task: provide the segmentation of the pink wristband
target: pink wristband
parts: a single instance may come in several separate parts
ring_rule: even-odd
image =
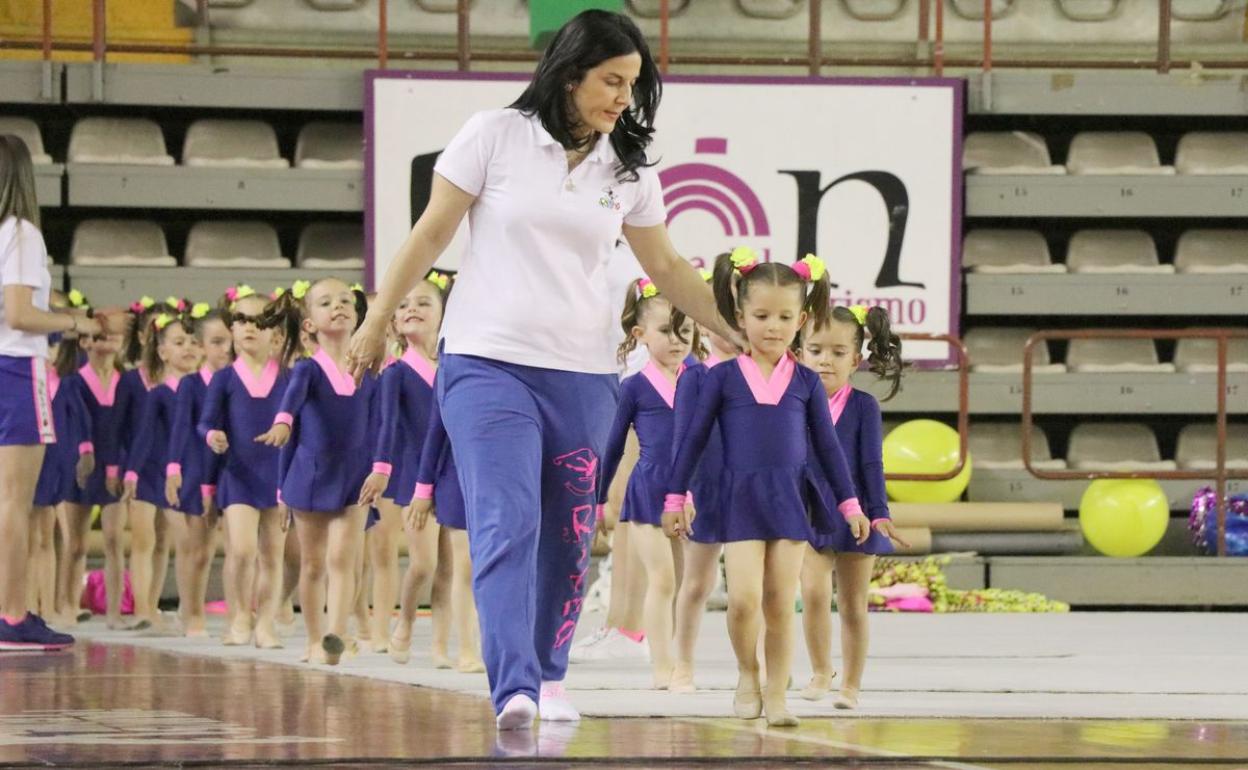
[[[79,444],[78,449],[80,455],[90,454],[94,454],[94,447],[92,441],[84,441]]]
[[[217,485],[205,484],[200,486],[201,497],[215,497]]]
[[[107,479],[114,479],[118,478],[120,469],[118,465],[108,465],[105,469],[105,474]]]
[[[280,487],[276,491],[276,500],[279,505],[284,504]]]
[[[871,525],[870,525],[872,529],[878,529],[882,524],[887,522],[891,522],[891,517],[883,517],[871,521]]]
[[[182,468],[180,463],[175,462],[167,463],[166,470],[166,476],[182,476]]]
[[[128,484],[133,482],[137,484],[139,477],[136,471],[127,471],[123,477],[123,481]]]
[[[392,475],[392,471],[393,469],[392,464],[383,462],[375,462],[372,467],[372,472],[378,474],[389,476]]]
[[[207,432],[206,437],[206,443],[211,446],[216,435],[224,435],[223,431],[214,429]]]
[[[276,415],[273,422],[274,425],[281,424],[285,425],[289,427],[293,425],[293,414],[282,412]]]
[[[664,513],[678,513],[683,511],[686,498],[686,494],[679,494],[674,493],[666,495],[664,503]]]
[[[851,518],[857,516],[865,516],[860,506],[858,499],[856,498],[850,498],[842,502],[838,506],[838,510],[847,521]]]
[[[603,520],[605,516],[605,504],[597,504],[595,507],[595,515],[596,523]]]
[[[434,484],[417,483],[414,492],[414,499],[431,500],[434,496]]]

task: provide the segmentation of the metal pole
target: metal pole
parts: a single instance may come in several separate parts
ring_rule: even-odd
[[[821,73],[822,56],[821,11],[821,0],[809,0],[808,49],[809,74],[813,77],[819,77]]]
[[[1171,68],[1171,36],[1172,0],[1160,0],[1159,7],[1158,61],[1157,65],[1159,73],[1168,73]]]
[[[469,0],[457,0],[457,41],[458,69],[465,72],[470,69],[471,55],[469,33]]]
[[[93,99],[97,101],[104,101],[104,79],[103,72],[106,55],[106,0],[93,0],[93,22],[92,43],[93,65]]]
[[[670,33],[669,29],[670,17],[670,0],[661,0],[660,5],[660,27],[659,50],[659,66],[661,74],[667,74],[669,70],[670,40]]]
[[[935,41],[933,54],[934,72],[936,76],[943,76],[944,66],[944,0],[938,0],[935,4]]]
[[[52,0],[43,0],[42,7],[42,59],[41,84],[41,97],[47,101],[54,101],[52,68]]]
[[[388,65],[389,52],[388,49],[388,20],[387,16],[388,6],[388,0],[379,0],[378,15],[378,67],[381,69],[386,69]]]
[[[984,0],[983,48],[982,93],[984,109],[992,110],[992,31],[993,15],[992,0]]]

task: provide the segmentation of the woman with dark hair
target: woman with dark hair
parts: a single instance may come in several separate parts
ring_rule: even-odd
[[[607,341],[612,320],[605,268],[621,234],[661,292],[696,321],[734,340],[737,336],[717,313],[709,288],[669,242],[660,182],[646,154],[661,93],[659,73],[642,34],[627,16],[588,10],[569,21],[552,39],[527,89],[511,107],[474,114],[445,149],[435,167],[430,200],[379,286],[379,295],[350,349],[356,376],[382,362],[386,324],[401,298],[426,274],[468,214],[472,240],[446,311],[436,395],[455,454],[466,505],[475,594],[482,627],[483,650],[499,729],[527,728],[538,713],[548,722],[580,719],[561,686],[578,617],[595,518],[599,463],[614,412],[617,390],[616,361]]]
[[[40,230],[31,157],[25,143],[15,135],[0,135],[0,283],[4,289],[0,303],[0,649],[58,650],[73,644],[73,637],[50,630],[41,617],[27,610],[28,538],[34,495],[47,445],[56,442],[47,378],[48,335],[54,333],[99,334],[105,331],[98,320],[77,315],[48,311],[51,279],[47,266],[47,252]]]

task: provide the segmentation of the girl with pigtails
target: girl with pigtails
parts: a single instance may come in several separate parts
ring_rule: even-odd
[[[270,303],[246,284],[227,289],[218,307],[232,338],[234,362],[213,374],[196,427],[197,436],[221,461],[216,490],[216,503],[224,518],[227,545],[224,578],[229,615],[224,644],[244,646],[253,642],[259,648],[282,647],[275,623],[281,588],[286,516],[280,509],[278,491],[279,451],[254,439],[268,429],[277,414],[290,378],[284,360],[274,352],[273,330],[261,323]],[[283,295],[300,300],[308,288],[306,282],[299,282],[272,301],[281,303]]]
[[[684,373],[691,351],[701,352],[698,330],[693,320],[674,308],[649,279],[641,279],[630,284],[620,323],[627,336],[617,352],[621,364],[640,343],[649,351],[649,361],[643,370],[621,382],[619,405],[608,437],[599,492],[599,505],[605,504],[608,490],[623,455],[629,428],[635,428],[641,453],[630,477],[619,522],[629,527],[629,544],[636,552],[647,577],[643,616],[650,647],[654,689],[669,689],[674,665],[672,650],[673,620],[672,609],[676,586],[676,566],[671,543],[662,533],[661,519],[666,481],[671,460],[677,380]]]
[[[894,541],[904,546],[889,517],[882,459],[882,422],[879,404],[873,396],[852,386],[849,379],[863,361],[864,341],[868,350],[867,367],[872,374],[892,382],[886,401],[898,392],[903,368],[900,337],[893,333],[887,311],[880,307],[836,306],[824,323],[811,319],[802,330],[801,362],[816,372],[829,396],[828,409],[871,527],[851,530],[848,524],[830,513],[825,518],[837,525],[832,533],[817,533],[807,549],[802,568],[803,626],[814,675],[801,695],[808,700],[819,700],[829,692],[835,673],[830,665],[832,577],[836,573],[837,611],[842,623],[841,646],[845,672],[834,708],[856,708],[868,647],[867,595],[876,555],[892,553]],[[829,512],[835,506],[827,477],[816,462],[808,465],[813,507]]]
[[[815,460],[828,478],[836,510],[856,536],[869,530],[827,406],[827,394],[817,374],[797,363],[789,348],[809,317],[825,324],[829,308],[829,284],[823,262],[811,254],[793,266],[759,262],[752,249],[741,247],[716,259],[712,286],[721,315],[748,340],[749,353],[709,370],[699,391],[696,407],[676,450],[663,517],[664,528],[671,536],[688,537],[691,525],[685,509],[686,491],[713,426],[718,422],[723,437],[724,462],[719,491],[723,505],[720,537],[724,540],[728,591],[728,629],[740,672],[733,707],[738,717],[750,719],[765,715],[769,726],[790,727],[799,723],[788,710],[785,695],[791,667],[793,601],[807,544],[816,532],[834,532],[834,522],[810,518],[806,497],[808,443],[813,443]],[[761,686],[757,649],[760,627],[763,631],[767,687]]]

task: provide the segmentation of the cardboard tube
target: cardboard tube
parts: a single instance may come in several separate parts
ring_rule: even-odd
[[[926,527],[936,531],[969,532],[1020,531],[1055,531],[1063,529],[1064,514],[1061,503],[999,503],[973,502],[940,504],[889,503],[891,516],[898,527]]]

